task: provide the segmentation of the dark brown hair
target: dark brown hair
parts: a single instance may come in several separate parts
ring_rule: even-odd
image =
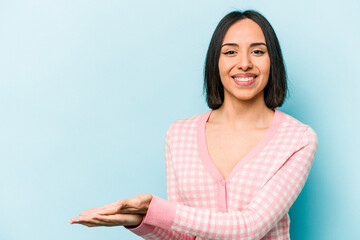
[[[274,30],[270,24],[264,16],[257,12],[252,10],[248,10],[243,12],[239,11],[234,11],[228,14],[220,21],[215,30],[211,39],[207,53],[204,71],[204,92],[206,92],[206,99],[208,106],[212,109],[217,109],[223,104],[224,98],[224,89],[220,77],[218,65],[222,43],[225,35],[229,28],[236,22],[243,19],[251,19],[259,25],[264,35],[270,60],[270,71],[269,80],[264,90],[264,98],[266,106],[272,109],[273,108],[281,106],[285,99],[287,91],[287,87],[286,72],[282,54],[279,42]]]

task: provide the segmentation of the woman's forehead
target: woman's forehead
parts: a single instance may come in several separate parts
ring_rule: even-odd
[[[265,37],[262,30],[258,24],[252,20],[250,19],[243,19],[236,22],[231,26],[230,27],[226,33],[223,40],[223,44],[229,42],[233,43],[237,43],[238,45],[245,44],[250,44],[254,42],[264,42],[265,44]]]

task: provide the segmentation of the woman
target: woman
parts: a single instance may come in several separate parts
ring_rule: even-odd
[[[280,48],[276,35],[268,21],[256,11],[234,12],[228,14],[219,23],[214,33],[208,50],[205,69],[205,87],[208,106],[213,109],[205,113],[173,122],[166,135],[165,156],[166,160],[168,201],[149,194],[141,194],[131,199],[125,199],[99,208],[86,210],[78,217],[72,219],[70,223],[77,223],[89,226],[109,226],[122,225],[146,239],[289,239],[289,218],[288,211],[302,189],[309,173],[317,147],[317,136],[311,128],[277,109],[283,103],[286,93],[286,73]]]

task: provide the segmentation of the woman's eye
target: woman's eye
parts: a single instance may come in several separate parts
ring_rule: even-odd
[[[231,51],[224,52],[225,55],[232,55],[236,53],[235,51],[229,50]]]
[[[261,55],[265,53],[264,51],[260,50],[255,50],[252,52],[256,55]]]

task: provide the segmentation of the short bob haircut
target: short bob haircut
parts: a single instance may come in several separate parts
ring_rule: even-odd
[[[204,93],[206,90],[206,100],[209,107],[214,110],[219,108],[223,104],[224,98],[224,88],[221,82],[218,65],[223,40],[226,33],[231,26],[238,21],[244,19],[251,19],[259,25],[264,35],[270,60],[270,71],[268,83],[264,90],[264,98],[266,106],[271,109],[281,106],[285,99],[287,91],[287,87],[286,72],[282,54],[279,42],[274,30],[270,24],[264,16],[257,12],[252,10],[248,10],[243,12],[239,11],[234,11],[229,13],[220,21],[215,30],[211,39],[207,53],[204,71]]]

